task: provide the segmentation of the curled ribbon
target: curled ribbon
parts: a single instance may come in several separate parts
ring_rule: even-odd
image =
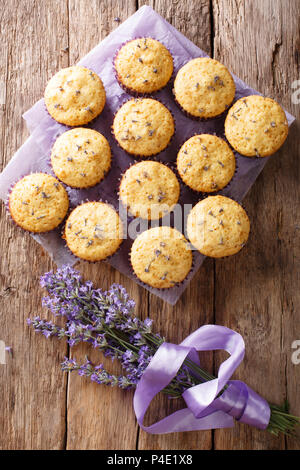
[[[234,426],[234,419],[265,430],[270,420],[270,408],[267,402],[243,382],[229,379],[243,359],[245,351],[245,346],[242,336],[236,332],[225,327],[214,325],[205,325],[191,334],[179,345],[165,342],[159,347],[142,376],[136,388],[133,404],[138,423],[144,431],[154,434],[160,434],[185,431],[214,429]],[[147,427],[143,425],[143,419],[152,399],[171,382],[187,357],[199,365],[198,351],[221,350],[227,351],[230,355],[219,367],[217,378],[188,388],[182,395],[186,403],[186,407]],[[219,396],[218,395],[227,384],[226,390]]]

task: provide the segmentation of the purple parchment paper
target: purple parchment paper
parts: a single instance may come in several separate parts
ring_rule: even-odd
[[[133,163],[133,158],[119,148],[111,134],[111,126],[114,114],[121,104],[129,98],[116,81],[113,66],[113,58],[117,49],[125,42],[136,37],[147,36],[162,41],[173,55],[175,73],[187,62],[193,58],[208,56],[206,54],[168,23],[150,7],[143,6],[108,36],[78,63],[95,71],[101,78],[105,87],[107,100],[103,113],[88,126],[101,132],[108,140],[112,148],[113,160],[111,169],[107,177],[103,181],[93,188],[85,190],[68,189],[71,208],[86,200],[106,200],[118,209],[118,188],[120,175]],[[43,98],[23,115],[31,135],[15,154],[0,176],[0,198],[6,200],[10,186],[21,177],[31,172],[42,171],[51,172],[49,161],[52,146],[58,136],[69,128],[54,121],[47,113]],[[172,82],[164,89],[152,95],[162,101],[172,112],[175,119],[176,133],[170,146],[155,159],[170,163],[171,167],[175,167],[178,150],[181,144],[195,133],[215,133],[220,137],[224,136],[224,117],[205,122],[199,122],[188,118],[177,107],[172,96]],[[128,256],[132,241],[128,236],[122,244],[120,250],[107,262],[142,286],[171,304],[175,304],[202,263],[205,257],[195,251],[193,268],[184,282],[170,289],[162,290],[149,287],[139,281],[132,272]],[[237,171],[231,183],[219,193],[241,201],[252,185],[269,158],[247,158],[236,153]],[[32,235],[34,239],[44,247],[57,265],[74,264],[77,260],[69,251],[61,238],[60,229],[44,234]],[[234,75],[236,86],[236,99],[253,94],[259,94]],[[182,189],[179,203],[193,205],[199,200],[199,196],[182,184]],[[294,121],[294,117],[286,113],[289,125]]]

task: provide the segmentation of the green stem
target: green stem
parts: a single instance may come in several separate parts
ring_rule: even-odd
[[[271,412],[270,419],[267,429],[268,432],[277,436],[280,432],[286,435],[293,435],[297,426],[300,424],[300,418],[289,414],[285,407],[281,408],[275,405],[269,404]],[[184,364],[191,370],[197,374],[199,374],[202,379],[208,381],[216,378],[201,368],[188,358],[184,360]],[[145,336],[153,343],[158,347],[162,344],[163,341],[159,341],[153,334],[146,334]],[[227,387],[226,385],[219,395],[220,396]]]

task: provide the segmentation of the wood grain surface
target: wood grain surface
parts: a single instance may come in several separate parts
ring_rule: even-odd
[[[266,95],[276,99],[296,116],[300,118],[300,105],[292,102],[292,83],[299,79],[300,43],[299,27],[300,0],[154,0],[150,1],[52,0],[2,0],[0,8],[0,77],[1,169],[28,135],[21,115],[42,95],[47,80],[61,68],[75,63],[118,25],[117,18],[123,21],[144,4],[148,4],[200,47],[229,67],[231,71]],[[244,380],[266,398],[279,404],[288,398],[293,413],[300,415],[300,367],[291,362],[292,342],[300,338],[299,317],[300,306],[299,283],[300,234],[299,205],[299,125],[296,121],[283,148],[268,164],[243,203],[252,221],[251,241],[237,256],[224,260],[207,260],[175,307],[170,306],[127,279],[105,263],[93,264],[80,263],[79,268],[85,277],[106,289],[112,282],[121,282],[137,302],[137,311],[141,317],[152,316],[156,328],[171,341],[178,342],[203,323],[216,323],[236,329],[243,335],[246,343],[246,357],[234,377]],[[2,203],[0,211],[0,339],[13,349],[12,355],[6,354],[6,365],[0,365],[0,449],[7,449],[234,449],[299,449],[299,441],[293,438],[275,437],[244,425],[236,425],[234,429],[153,436],[138,429],[132,407],[132,393],[93,384],[75,375],[67,376],[60,371],[59,363],[66,354],[82,360],[87,352],[92,359],[96,353],[82,346],[69,350],[65,343],[45,339],[33,333],[26,325],[26,317],[35,315],[48,316],[41,306],[42,292],[38,285],[39,275],[55,267],[39,245],[11,223]],[[158,397],[151,406],[151,422],[180,406],[177,402]],[[204,364],[215,372],[222,354],[204,356]],[[118,365],[108,365],[118,371]]]

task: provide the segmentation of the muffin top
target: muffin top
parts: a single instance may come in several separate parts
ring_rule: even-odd
[[[123,232],[121,219],[116,211],[108,204],[100,202],[87,202],[75,208],[67,219],[65,229],[65,238],[68,248],[78,257],[90,261],[97,261],[102,260],[115,253],[122,242]]]
[[[142,161],[131,166],[125,173],[122,178],[119,192],[121,201],[128,209],[129,213],[136,217],[140,217],[144,219],[159,219],[172,210],[174,206],[177,202],[180,194],[180,185],[173,171],[165,165],[161,163],[153,161]]]
[[[56,121],[69,126],[76,126],[85,124],[91,121],[101,113],[104,107],[106,98],[104,87],[101,80],[97,74],[89,69],[79,66],[72,66],[61,70],[54,75],[48,83],[45,92],[45,102],[48,112]]]
[[[75,188],[85,188],[93,186],[101,181],[109,170],[111,162],[111,152],[109,144],[105,137],[97,131],[86,128],[75,128],[64,133],[57,139],[52,149],[51,160],[53,170],[57,177],[66,184]]]
[[[284,111],[278,103],[274,100],[257,95],[252,95],[247,97],[239,99],[232,107],[229,111],[225,123],[225,131],[226,137],[233,148],[243,155],[250,157],[256,156],[261,157],[269,156],[277,151],[283,144],[288,134],[288,122]]]
[[[127,42],[118,52],[115,61],[115,68],[117,77],[121,84],[130,90],[140,93],[151,93],[160,89],[165,86],[170,79],[173,72],[173,60],[171,54],[165,46],[157,40],[150,38],[139,38]]]
[[[233,177],[235,170],[235,158],[232,151],[224,140],[213,135],[207,134],[203,134],[194,136],[185,142],[178,153],[177,160],[177,165],[178,171],[185,184],[196,191],[209,192],[217,191],[225,187]]]
[[[145,283],[153,287],[160,288],[169,288],[184,280],[192,266],[192,252],[187,241],[183,235],[177,230],[167,226],[155,227],[145,231],[137,237],[132,246],[131,251],[131,263],[136,276]]]
[[[63,186],[53,176],[43,173],[34,173],[26,176],[17,182],[10,193],[8,204],[11,216],[16,223],[25,230],[38,233],[50,231],[58,226],[62,222],[66,215],[69,207],[69,201],[67,193]]]
[[[190,61],[179,70],[174,83],[174,94],[177,101],[184,111],[196,117],[205,119],[212,118],[221,114],[231,105],[235,95],[235,83],[228,69],[222,64],[214,59],[206,58],[197,58]]]
[[[244,246],[248,239],[250,228],[250,223],[247,215],[244,209],[236,202],[229,198],[222,196],[210,196],[196,204],[188,215],[187,226],[187,231],[188,237],[192,244],[204,255],[216,258],[228,256],[237,253]]]
[[[129,153],[136,156],[150,156],[159,153],[167,147],[175,131],[174,121],[171,113],[163,104],[156,100],[149,98],[133,99],[126,102],[118,111],[115,116],[113,123],[113,133],[120,146]]]

